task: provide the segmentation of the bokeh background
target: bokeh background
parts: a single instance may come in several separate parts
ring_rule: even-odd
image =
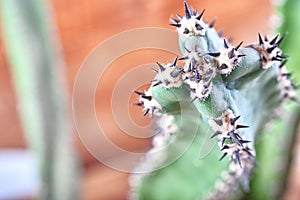
[[[62,47],[62,53],[66,63],[65,77],[68,87],[68,105],[71,111],[72,90],[76,75],[83,61],[94,48],[103,41],[120,32],[136,28],[151,27],[160,27],[172,29],[169,25],[169,17],[178,13],[183,13],[182,0],[167,0],[163,1],[155,0],[150,1],[142,0],[122,0],[118,1],[104,0],[51,0],[49,5],[53,7],[52,17],[57,28],[58,34]],[[272,17],[274,10],[269,0],[230,0],[226,1],[218,0],[190,0],[189,3],[198,10],[206,9],[204,19],[212,20],[216,15],[217,21],[215,26],[217,30],[223,29],[225,36],[232,38],[233,44],[237,44],[243,40],[247,44],[257,40],[257,32],[264,34],[272,34]],[[105,77],[101,81],[97,90],[96,101],[97,117],[103,121],[105,132],[112,142],[121,148],[135,152],[144,152],[151,147],[151,139],[138,140],[125,135],[114,122],[110,106],[112,90],[117,80],[125,73],[136,66],[147,63],[153,63],[154,67],[156,61],[166,62],[174,57],[171,53],[152,50],[142,50],[123,57],[111,65]],[[125,199],[129,188],[127,179],[128,174],[117,171],[105,166],[98,161],[85,149],[78,136],[72,120],[72,135],[77,152],[78,151],[82,174],[78,181],[80,186],[81,199],[87,200],[112,199]],[[1,30],[0,33],[0,128],[0,151],[16,149],[23,150],[28,148],[18,113],[18,103],[10,71],[10,64],[7,58],[7,53],[3,43],[4,38]],[[293,168],[291,172],[286,199],[297,199],[300,195],[300,174],[299,153],[295,153]],[[139,124],[147,124],[150,119],[142,117],[141,108],[129,108],[133,119]],[[24,191],[19,199],[32,199],[30,192]],[[7,184],[14,188],[14,183],[9,181]],[[114,51],[114,49],[107,49],[107,51]]]

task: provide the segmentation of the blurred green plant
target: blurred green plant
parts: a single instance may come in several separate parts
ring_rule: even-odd
[[[185,17],[177,14],[177,18],[171,18],[172,26],[176,26],[179,36],[179,43],[183,57],[174,59],[172,63],[162,64],[158,63],[158,69],[149,89],[143,92],[135,91],[139,96],[139,102],[135,105],[143,107],[144,114],[157,117],[158,131],[153,140],[153,148],[137,167],[134,171],[149,172],[145,174],[132,174],[130,181],[132,188],[129,195],[131,199],[240,199],[244,198],[253,199],[272,199],[281,197],[283,190],[283,183],[288,171],[288,158],[291,154],[292,142],[296,132],[299,110],[286,114],[282,104],[290,100],[298,102],[296,95],[296,87],[292,82],[285,65],[288,58],[279,47],[287,34],[277,35],[271,39],[259,35],[257,43],[242,47],[242,42],[237,46],[232,46],[226,38],[216,32],[213,27],[215,20],[208,24],[204,23],[202,19],[204,12],[199,13],[184,2]],[[195,131],[195,138],[188,149],[180,158],[170,165],[166,165],[171,157],[177,156],[191,140]],[[211,139],[218,138],[217,146],[206,137],[209,131]],[[269,124],[273,118],[281,118],[273,127]],[[222,154],[218,153],[218,145],[221,150]],[[177,60],[183,60],[183,65]],[[153,152],[159,152],[156,156]]]
[[[10,68],[15,87],[25,134],[30,148],[39,160],[42,183],[40,187],[39,196],[40,199],[78,199],[78,165],[75,152],[72,143],[71,132],[68,113],[66,81],[64,78],[64,64],[56,31],[52,21],[52,12],[51,8],[46,1],[34,0],[0,0],[1,10],[2,24],[7,54],[10,62]]]
[[[284,112],[280,118],[280,120],[276,120],[269,126],[269,130],[263,130],[265,132],[256,144],[257,154],[257,158],[259,165],[253,175],[251,186],[251,191],[246,196],[247,199],[282,199],[287,186],[289,170],[292,162],[293,152],[298,131],[299,123],[300,111],[298,106],[294,104],[285,105]],[[276,5],[277,9],[276,18],[278,19],[277,26],[282,34],[289,33],[280,48],[290,56],[286,65],[293,76],[293,78],[298,84],[300,80],[300,76],[297,69],[300,64],[300,59],[298,55],[300,42],[299,34],[300,26],[299,16],[300,2],[296,0],[286,0]]]

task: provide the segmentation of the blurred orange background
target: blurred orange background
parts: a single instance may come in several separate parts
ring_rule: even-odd
[[[169,25],[169,17],[178,13],[183,14],[183,2],[179,0],[167,0],[163,1],[155,0],[150,1],[142,0],[123,0],[119,1],[103,0],[52,0],[55,20],[67,65],[66,76],[69,88],[69,93],[72,94],[73,85],[80,66],[90,51],[103,41],[120,32],[136,28],[149,27],[160,27],[172,29]],[[216,0],[191,0],[187,2],[199,11],[206,9],[204,19],[212,20],[217,15],[216,30],[224,29],[224,36],[233,38],[233,44],[237,44],[242,40],[247,44],[257,40],[257,32],[264,34],[270,33],[270,18],[273,11],[269,0],[254,0],[248,1],[232,0],[228,1]],[[151,140],[137,140],[124,135],[113,121],[110,105],[110,99],[115,82],[127,71],[138,65],[148,63],[163,62],[170,61],[174,56],[168,53],[151,50],[144,50],[121,58],[110,66],[111,69],[101,82],[97,90],[96,101],[97,116],[104,120],[105,128],[110,139],[121,148],[136,152],[145,152],[151,145]],[[91,156],[80,141],[73,124],[75,142],[83,164],[83,176],[81,182],[82,199],[92,200],[107,199],[111,200],[118,199],[125,199],[128,188],[127,178],[128,174],[111,169],[103,165]],[[9,69],[2,42],[0,42],[0,91],[0,121],[2,130],[0,134],[0,148],[26,148],[26,142],[24,138],[19,118],[17,113],[18,109]],[[141,108],[132,108],[131,113],[138,124],[147,124],[148,118],[142,118]],[[99,103],[100,95],[104,102]],[[69,100],[71,109],[71,95]],[[292,189],[296,183],[291,185]],[[108,52],[114,49],[107,49]]]

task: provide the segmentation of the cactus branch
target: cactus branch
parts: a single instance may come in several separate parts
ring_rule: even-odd
[[[280,109],[284,103],[291,100],[298,101],[296,95],[296,88],[291,80],[291,76],[285,67],[288,56],[283,53],[279,46],[287,35],[276,35],[270,40],[258,33],[258,42],[243,47],[243,41],[236,46],[231,45],[230,41],[217,32],[213,27],[215,20],[208,24],[202,20],[205,9],[200,14],[184,1],[184,16],[177,15],[177,19],[171,18],[172,25],[177,29],[182,57],[174,59],[173,63],[162,64],[158,63],[158,69],[150,87],[147,91],[140,93],[139,104],[144,106],[144,112],[158,116],[163,121],[165,115],[174,118],[173,124],[176,128],[175,140],[165,139],[171,144],[179,146],[179,142],[186,143],[185,137],[191,137],[185,123],[193,124],[198,122],[196,139],[209,143],[205,138],[203,131],[206,127],[212,132],[209,137],[211,141],[217,141],[220,153],[218,157],[215,146],[210,146],[213,151],[210,157],[199,160],[201,167],[194,166],[192,162],[194,154],[189,154],[189,150],[170,166],[148,174],[142,175],[138,184],[133,184],[133,196],[144,199],[151,193],[157,198],[159,194],[165,195],[166,199],[179,199],[170,192],[175,186],[163,192],[158,192],[156,187],[146,188],[150,184],[164,184],[166,180],[158,177],[165,177],[176,178],[174,173],[182,167],[188,171],[182,174],[191,172],[198,173],[204,176],[208,172],[203,165],[211,166],[210,172],[214,170],[215,174],[205,179],[200,178],[194,181],[200,185],[204,182],[208,184],[204,187],[198,187],[196,191],[190,188],[182,188],[191,199],[199,198],[204,199],[230,199],[235,196],[249,190],[250,177],[256,164],[256,156],[255,143],[266,124],[278,115]],[[174,149],[167,148],[163,150],[166,158],[156,163],[157,166],[163,166],[168,157],[173,154]],[[200,143],[195,140],[191,146],[191,152]],[[211,158],[222,161],[216,167]],[[190,110],[190,116],[185,115],[185,109]],[[151,159],[147,159],[147,165],[152,166]],[[176,60],[182,60],[185,64],[179,65]],[[182,165],[188,158],[190,162]],[[153,102],[149,107],[148,101]],[[155,145],[150,152],[156,149]],[[182,123],[181,127],[176,123]],[[220,169],[224,172],[218,173]],[[184,119],[189,119],[187,123]],[[228,160],[224,164],[224,159]]]

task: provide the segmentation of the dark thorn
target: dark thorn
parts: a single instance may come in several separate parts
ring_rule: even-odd
[[[240,157],[239,151],[235,151],[234,153],[240,167],[242,168]]]
[[[295,88],[293,86],[291,83],[289,86],[285,86],[284,89],[284,91],[285,89],[287,93]]]
[[[225,37],[224,40],[224,46],[227,50],[229,47],[227,43]]]
[[[242,116],[237,116],[237,117],[230,119],[230,121],[231,125],[235,125],[233,124]]]
[[[204,90],[200,93],[203,95],[204,95],[208,94],[206,93],[210,91],[207,89]]]
[[[204,102],[205,101],[205,97],[201,97],[200,101],[201,99],[201,102]]]
[[[220,37],[223,37],[224,33],[225,32],[221,29],[218,33],[219,38]]]
[[[145,116],[149,113],[150,109],[149,108],[144,112],[144,116]]]
[[[214,24],[215,26],[216,18],[215,18],[210,22],[209,27],[212,28],[213,28]]]
[[[205,9],[195,18],[198,20],[200,20],[202,17],[205,11]]]
[[[152,99],[152,96],[148,96],[142,95],[142,98],[147,99],[149,101],[153,100]]]
[[[240,140],[242,140],[241,136],[237,133],[235,133],[235,136]]]
[[[220,150],[222,151],[226,149],[229,149],[229,146],[228,145],[224,145]]]
[[[250,143],[252,141],[246,140],[242,140],[240,141],[244,144],[245,143]]]
[[[277,55],[277,57],[283,59],[287,59],[289,57],[287,55],[281,54],[282,55]]]
[[[274,61],[282,61],[282,59],[280,58],[274,57],[273,56],[271,60]]]
[[[206,53],[211,56],[216,57],[220,56],[220,52],[214,52],[210,53]]]
[[[188,70],[190,73],[192,66],[192,65],[193,64],[189,63]]]
[[[150,68],[156,73],[158,73],[158,70],[154,69],[155,68]]]
[[[227,133],[234,141],[234,143],[235,141],[238,145],[243,146],[241,142],[238,138],[236,134],[235,135],[233,130]]]
[[[249,126],[245,125],[237,125],[236,129],[237,127],[237,129],[244,128],[249,128]]]
[[[290,78],[291,76],[291,74],[289,73],[283,73],[282,76],[287,76],[285,77]]]
[[[193,98],[190,102],[190,104],[194,102],[194,101],[198,99],[198,97],[197,96]]]
[[[262,58],[263,61],[266,62],[268,61],[266,57],[263,55]]]
[[[270,54],[277,46],[275,46],[277,45],[273,46],[269,48],[267,48],[267,52]]]
[[[166,79],[165,78],[164,83],[167,85],[171,84],[170,83],[170,81]]]
[[[224,145],[226,138],[223,138],[221,144],[221,146],[225,146]]]
[[[170,65],[172,66],[176,66],[177,60],[178,60],[178,56],[176,56],[172,64]]]
[[[174,26],[178,28],[182,27],[181,26],[181,24],[170,24],[168,25]]]
[[[204,88],[206,88],[207,89],[210,85],[212,80],[212,76],[211,79],[207,82],[204,84]]]
[[[180,15],[178,14],[177,14],[175,15],[180,19],[184,18]]]
[[[133,92],[139,95],[146,95],[144,93],[137,91],[135,91]]]
[[[276,44],[277,46],[281,46],[280,45],[285,38],[287,34],[287,31],[279,40]]]
[[[164,71],[166,69],[158,62],[156,62],[160,69],[160,71]]]
[[[259,39],[259,44],[262,45],[264,44],[262,37],[260,33],[258,33]]]
[[[177,24],[181,21],[172,17],[171,20]]]
[[[196,26],[195,24],[196,30],[200,30],[204,29],[200,24],[196,24]]]
[[[134,103],[133,106],[144,106],[144,104],[142,103]]]
[[[174,78],[176,78],[183,70],[184,69],[181,69],[174,71],[169,74]]]
[[[218,135],[219,135],[223,134],[219,131],[217,131],[210,137],[211,139]]]
[[[191,50],[190,50],[185,47],[183,48],[189,53],[191,53]]]
[[[192,15],[196,16],[198,12],[196,11],[198,10],[194,10],[191,5],[190,8],[190,9],[192,13]]]
[[[278,33],[270,42],[270,45],[274,45],[275,44],[277,39],[279,35]]]
[[[234,58],[235,54],[234,53],[234,47],[232,50],[228,52],[228,58],[230,59]]]
[[[229,67],[227,65],[223,63],[220,67],[216,68],[219,70],[227,69]]]
[[[189,91],[195,93],[195,89],[189,88],[188,89]]]
[[[186,27],[183,32],[183,34],[188,34],[189,32],[189,31]]]
[[[226,153],[225,152],[219,160],[220,161],[228,154]]]
[[[154,87],[159,85],[162,84],[162,81],[160,81],[156,83],[152,86]]]
[[[155,109],[151,109],[151,116],[152,118],[155,110]]]
[[[177,59],[179,60],[184,60],[188,59],[188,56],[183,57]]]
[[[250,151],[248,149],[244,148],[243,150],[249,155],[254,158],[254,157]]]
[[[243,43],[243,41],[241,41],[235,48],[235,50],[238,50],[240,48]]]
[[[268,39],[267,36],[265,36],[265,40],[267,43]]]
[[[201,80],[201,78],[198,70],[196,70],[196,83],[199,83]]]
[[[223,121],[220,119],[213,119],[213,120],[217,125],[222,126],[223,125]]]
[[[238,58],[247,56],[244,54],[239,54],[241,55],[237,55]]]
[[[186,19],[190,19],[191,18],[191,14],[187,4],[185,0],[184,4],[184,8],[186,17]]]

